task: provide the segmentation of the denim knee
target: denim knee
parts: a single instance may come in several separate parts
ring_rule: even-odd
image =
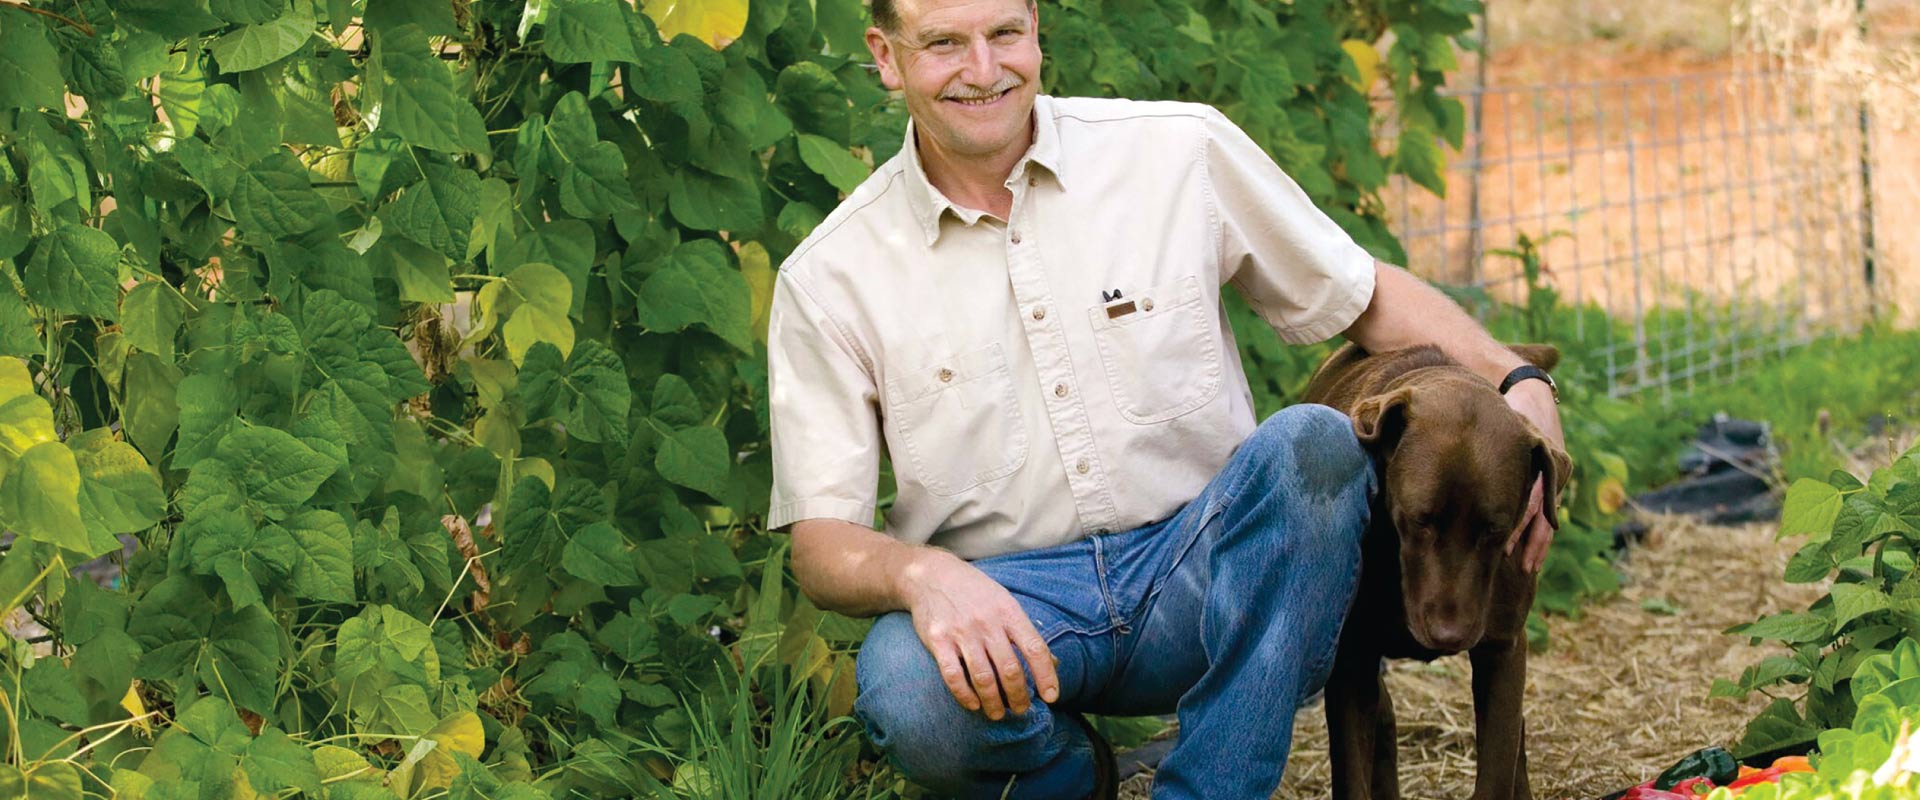
[[[1302,480],[1302,488],[1313,495],[1334,495],[1354,481],[1365,482],[1369,495],[1374,481],[1374,469],[1371,459],[1359,443],[1349,417],[1339,410],[1321,404],[1297,404],[1277,411],[1260,424],[1244,446],[1254,447],[1262,469],[1297,474]]]
[[[893,612],[880,617],[872,627],[856,657],[857,696],[853,712],[877,748],[891,757],[897,767],[911,779],[930,788],[953,787],[965,782],[967,766],[962,762],[964,742],[956,740],[967,727],[961,718],[966,712],[955,701],[938,672],[938,666],[921,641],[907,612]]]

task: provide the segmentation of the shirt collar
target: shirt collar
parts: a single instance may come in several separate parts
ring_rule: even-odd
[[[915,218],[921,225],[928,246],[935,244],[939,237],[941,219],[949,210],[965,224],[972,225],[982,216],[983,212],[955,205],[928,180],[918,156],[914,121],[909,118],[901,153],[904,159],[904,174],[907,180],[908,196]],[[1064,181],[1060,165],[1060,148],[1051,97],[1036,94],[1033,111],[1034,125],[1034,139],[1028,151],[1009,176],[1009,182],[1019,181],[1032,163],[1046,169],[1064,189]]]

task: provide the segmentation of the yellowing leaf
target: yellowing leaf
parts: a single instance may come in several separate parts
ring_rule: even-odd
[[[50,405],[36,393],[25,363],[18,358],[0,358],[0,476],[4,476],[15,458],[36,445],[57,440]]]
[[[119,703],[121,707],[137,720],[132,724],[135,729],[144,734],[148,733],[151,727],[148,721],[139,718],[144,717],[147,712],[138,692],[140,684],[137,680],[130,683],[127,691]]]
[[[1375,83],[1378,77],[1381,58],[1378,53],[1370,43],[1355,39],[1342,41],[1341,47],[1353,62],[1359,74],[1359,81],[1351,85],[1363,93],[1368,92]]]
[[[485,744],[481,721],[476,713],[469,711],[454,714],[444,719],[426,735],[427,739],[436,742],[437,746],[421,756],[416,772],[417,783],[415,791],[448,787],[459,772],[459,767],[452,754],[458,751],[478,760]]]
[[[643,10],[655,23],[662,37],[669,40],[681,33],[689,33],[710,44],[716,49],[722,49],[740,36],[746,26],[749,4],[748,0],[644,0]]]
[[[1596,506],[1602,514],[1613,514],[1625,504],[1627,495],[1624,485],[1618,480],[1610,476],[1602,479],[1596,490]]]
[[[769,254],[759,242],[748,242],[739,249],[738,254],[741,270],[747,280],[751,301],[751,328],[759,342],[766,343],[768,339],[770,308],[775,280]]]

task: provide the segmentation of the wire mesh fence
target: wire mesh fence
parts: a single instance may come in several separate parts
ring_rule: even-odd
[[[1574,316],[1575,338],[1599,343],[1612,395],[1690,390],[1699,383],[1734,378],[1753,360],[1805,343],[1825,331],[1854,329],[1873,314],[1871,215],[1862,154],[1862,108],[1858,100],[1811,90],[1810,76],[1778,69],[1665,77],[1455,90],[1469,120],[1460,155],[1447,167],[1444,198],[1398,178],[1383,196],[1413,271],[1440,282],[1483,292],[1494,300],[1525,304],[1532,286],[1548,285],[1567,304],[1605,311],[1620,324],[1596,323],[1597,315]],[[1540,279],[1530,285],[1517,251],[1524,240],[1539,253]]]

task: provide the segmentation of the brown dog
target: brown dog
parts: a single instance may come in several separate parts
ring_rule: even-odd
[[[1548,519],[1558,523],[1553,501],[1571,469],[1570,458],[1509,407],[1494,386],[1432,347],[1415,347],[1372,355],[1352,344],[1335,353],[1312,377],[1303,399],[1340,409],[1352,417],[1356,434],[1380,467],[1381,487],[1364,541],[1359,590],[1343,630],[1325,694],[1335,798],[1398,799],[1395,720],[1380,668],[1382,657],[1431,659],[1465,650],[1470,653],[1477,736],[1475,800],[1531,799],[1524,749],[1525,622],[1534,594],[1534,581],[1522,566],[1523,546],[1506,555],[1505,544],[1524,513],[1535,477],[1544,473],[1548,492]],[[1558,350],[1545,345],[1520,345],[1513,351],[1549,371],[1558,361]]]

